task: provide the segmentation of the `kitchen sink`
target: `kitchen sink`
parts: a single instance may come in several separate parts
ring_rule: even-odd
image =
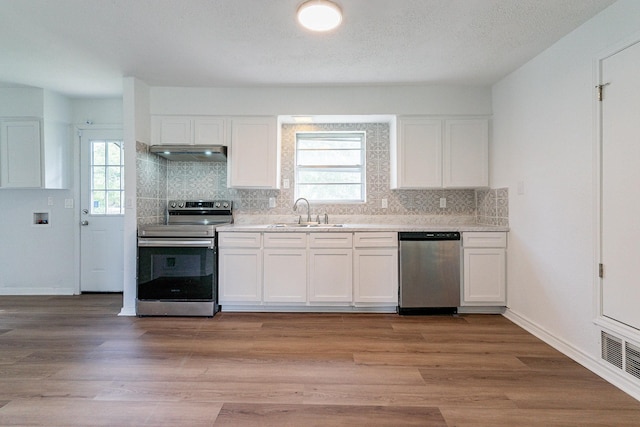
[[[303,223],[302,224],[294,223],[278,223],[270,225],[270,227],[277,228],[326,228],[343,227],[343,224],[325,224],[311,223],[307,224]]]

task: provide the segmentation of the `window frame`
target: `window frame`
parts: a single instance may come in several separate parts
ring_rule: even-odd
[[[338,171],[342,170],[347,171],[357,170],[361,174],[360,184],[360,199],[313,199],[307,197],[310,203],[321,204],[362,204],[366,203],[367,196],[366,163],[367,157],[366,146],[367,134],[364,130],[342,131],[306,130],[304,131],[295,131],[294,148],[294,193],[295,199],[306,196],[300,194],[300,188],[299,171],[321,170],[328,171]],[[355,135],[359,136],[360,142],[360,165],[355,165],[318,164],[310,166],[298,165],[298,159],[299,151],[335,151],[336,149],[327,148],[309,149],[298,149],[299,140],[301,135],[306,135],[306,140],[321,139],[328,137],[338,137],[342,135],[351,137]],[[325,183],[328,185],[335,185],[354,184],[356,183]],[[355,150],[346,148],[342,150]]]
[[[103,217],[116,216],[124,216],[125,212],[125,184],[124,175],[125,171],[124,160],[124,141],[121,139],[97,138],[89,141],[90,146],[89,161],[89,189],[90,215]],[[119,213],[109,212],[109,206],[108,201],[111,199],[107,193],[114,193],[119,192],[120,206]],[[111,168],[119,168],[119,189],[109,188],[108,179]],[[109,152],[109,144],[114,144],[119,147],[120,161],[118,165],[110,163]],[[104,163],[97,163],[95,157],[95,150],[94,146],[98,143],[105,144]],[[104,188],[99,188],[95,186],[96,171],[99,167],[104,169]],[[95,203],[95,193],[103,193],[105,202],[104,212],[98,212]]]

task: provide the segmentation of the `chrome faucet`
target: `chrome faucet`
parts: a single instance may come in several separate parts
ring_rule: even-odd
[[[307,223],[311,223],[310,206],[308,200],[305,198],[298,198],[295,202],[293,208],[294,213],[297,209],[297,206],[298,202],[302,200],[302,201],[306,202],[307,206]]]

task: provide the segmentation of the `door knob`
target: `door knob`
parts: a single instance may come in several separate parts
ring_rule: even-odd
[[[81,221],[81,225],[84,226],[90,225],[88,224],[90,223],[86,220],[82,220],[84,221]]]
[[[89,211],[88,209],[84,209],[83,208],[82,213],[86,215],[87,213],[88,215]]]

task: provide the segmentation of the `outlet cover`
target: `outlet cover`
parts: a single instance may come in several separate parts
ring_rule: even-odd
[[[388,203],[387,199],[381,199],[381,208],[383,209],[387,209],[388,207]]]
[[[270,197],[269,200],[269,208],[275,208],[276,206],[276,201],[275,197]]]
[[[440,208],[446,208],[447,202],[446,198],[442,197],[444,198],[440,198]]]

